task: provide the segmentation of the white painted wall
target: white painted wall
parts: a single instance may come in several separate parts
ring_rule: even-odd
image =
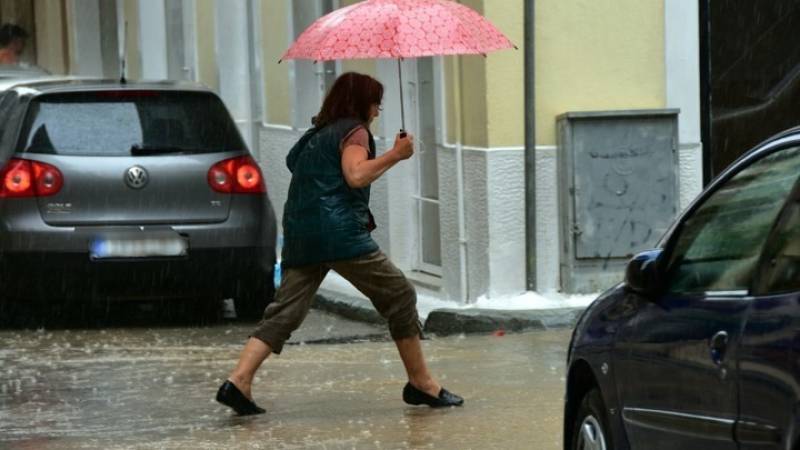
[[[487,187],[489,242],[488,262],[490,275],[489,289],[487,295],[491,297],[510,295],[526,292],[526,253],[525,238],[526,234],[525,207],[524,148],[487,150]]]
[[[167,50],[166,19],[165,6],[162,1],[152,0],[141,0],[139,4],[140,45],[142,68],[142,80],[160,80],[168,78]]]
[[[467,247],[466,270],[468,275],[466,301],[473,302],[483,296],[491,298],[518,294],[526,290],[525,256],[524,179],[524,148],[485,148],[465,147],[463,151],[466,240]],[[444,298],[461,302],[458,228],[456,168],[456,153],[453,145],[439,148],[439,165],[443,274],[442,281]]]
[[[244,1],[228,2],[215,2],[215,27],[218,32],[214,34],[219,78],[219,92],[230,112],[248,146],[252,149],[255,142],[254,136],[253,111],[253,95],[251,91],[249,37],[248,14],[248,2]]]
[[[667,108],[680,108],[679,120],[680,160],[680,210],[684,209],[702,189],[702,153],[700,107],[699,31],[697,26],[699,19],[699,6],[696,0],[670,0],[664,2],[665,14],[665,40],[666,100]]]
[[[560,287],[560,221],[558,211],[558,181],[557,148],[553,146],[537,146],[535,167],[536,177],[536,243],[537,253],[536,258],[537,288],[539,292],[559,291]]]
[[[101,41],[100,11],[98,0],[73,0],[68,3],[69,21],[75,25],[70,27],[70,45],[72,53],[71,62],[71,72],[78,75],[99,77],[103,75],[103,63]]]

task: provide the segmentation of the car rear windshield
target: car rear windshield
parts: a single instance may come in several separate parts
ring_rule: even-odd
[[[20,142],[20,151],[30,153],[90,156],[126,156],[172,154],[192,154],[242,150],[244,146],[237,129],[219,98],[209,93],[178,91],[146,91],[118,90],[46,94],[33,99],[28,110]]]

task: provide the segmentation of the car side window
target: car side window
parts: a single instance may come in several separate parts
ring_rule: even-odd
[[[795,189],[795,194],[790,202],[784,210],[768,242],[763,255],[755,289],[755,293],[759,295],[777,294],[800,291],[800,183]]]
[[[13,100],[15,100],[15,96],[6,92],[4,93],[0,93],[0,134],[5,131],[6,120],[9,114],[11,106],[13,105]]]
[[[18,110],[19,99],[16,93],[12,91],[6,91],[0,99],[0,148],[4,148],[7,142],[13,142],[14,137],[18,123],[13,116],[13,113]]]
[[[767,237],[777,217],[800,173],[800,146],[780,150],[752,163],[729,179],[706,200],[683,224],[670,261],[670,273],[668,291],[675,293],[697,293],[726,291],[745,292],[749,289],[757,263]]]

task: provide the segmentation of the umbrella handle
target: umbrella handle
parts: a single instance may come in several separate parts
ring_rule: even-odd
[[[405,130],[401,129],[400,129],[399,133],[399,137],[401,138],[405,138],[407,136],[407,132]]]

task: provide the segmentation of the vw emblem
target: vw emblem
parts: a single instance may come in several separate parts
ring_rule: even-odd
[[[143,167],[139,166],[133,166],[126,171],[125,177],[125,181],[128,186],[134,189],[141,189],[147,184],[148,180],[148,173]]]

